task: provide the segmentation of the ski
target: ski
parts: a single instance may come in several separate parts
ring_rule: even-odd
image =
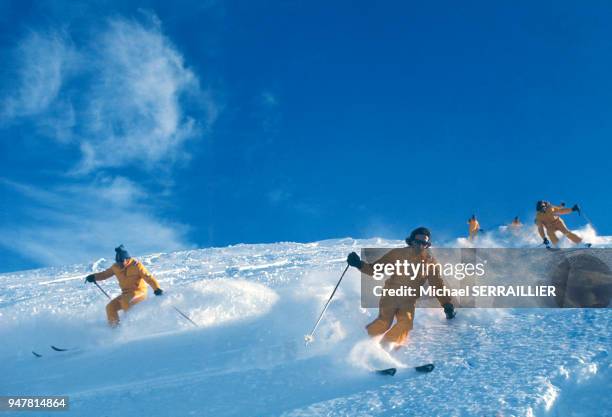
[[[64,352],[73,351],[76,349],[68,348],[62,348],[54,345],[50,345],[50,347],[53,351],[60,352]],[[38,358],[44,357],[42,356],[44,355],[35,351],[31,351],[34,356]]]
[[[431,364],[427,364],[420,366],[418,366],[414,368],[417,372],[426,373],[428,373],[434,370],[435,367],[433,363],[429,363]]]
[[[434,370],[435,366],[431,363],[423,365],[412,368],[416,371],[422,373],[428,373]],[[375,373],[380,375],[393,376],[397,373],[397,368],[388,368],[386,369],[376,370]]]
[[[72,349],[64,348],[60,348],[56,346],[52,345],[50,345],[51,349],[55,350],[54,351],[61,352],[68,351]]]
[[[387,368],[389,369],[376,370],[375,373],[382,375],[394,376],[397,371],[397,369],[395,368]]]

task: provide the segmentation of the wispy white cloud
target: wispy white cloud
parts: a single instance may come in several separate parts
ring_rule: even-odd
[[[8,187],[17,192],[29,202],[19,222],[2,226],[3,232],[0,236],[0,245],[46,265],[58,265],[90,261],[105,255],[112,256],[112,249],[122,242],[133,254],[177,250],[189,247],[185,235],[189,229],[183,225],[163,220],[151,211],[151,202],[145,190],[124,177],[104,177],[91,184],[74,184],[45,189],[0,179],[0,186]]]
[[[23,40],[15,51],[13,86],[0,104],[2,118],[5,122],[27,118],[43,135],[79,146],[83,156],[74,169],[78,173],[85,174],[100,169],[136,164],[140,170],[159,167],[185,157],[184,144],[187,140],[196,138],[208,128],[217,117],[218,107],[209,92],[203,89],[197,76],[186,65],[180,52],[163,33],[158,19],[151,15],[147,23],[121,18],[112,18],[85,43],[78,43],[62,32],[32,32]]]
[[[50,31],[48,32],[30,32],[16,47],[14,53],[14,64],[11,72],[13,79],[14,86],[2,102],[1,113],[3,119],[8,120],[21,117],[38,116],[48,111],[54,103],[61,104],[60,91],[67,76],[75,64],[77,53],[65,34],[58,31]]]
[[[81,143],[84,157],[80,167],[87,172],[99,167],[119,166],[134,162],[149,165],[175,158],[179,155],[183,141],[196,136],[198,126],[196,120],[185,113],[181,106],[181,100],[189,95],[196,96],[201,94],[198,78],[185,65],[182,56],[162,33],[158,24],[147,27],[135,22],[121,19],[110,20],[108,27],[97,39],[96,46],[91,52],[93,73],[90,88],[86,95],[87,108],[83,115],[85,136]]]

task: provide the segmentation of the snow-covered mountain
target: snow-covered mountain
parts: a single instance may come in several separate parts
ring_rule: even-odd
[[[409,346],[390,357],[368,339],[363,328],[378,312],[360,308],[360,284],[358,271],[349,270],[311,345],[305,346],[303,341],[344,268],[347,253],[362,247],[400,247],[403,242],[378,239],[360,240],[347,238],[306,244],[286,243],[235,246],[150,255],[138,257],[159,280],[166,293],[161,297],[152,297],[132,309],[116,330],[107,328],[104,309],[107,299],[95,286],[83,284],[83,276],[111,265],[108,258],[88,264],[0,274],[0,395],[69,395],[70,409],[64,416],[267,416],[356,415],[557,416],[612,416],[611,310],[547,309],[530,310],[462,309],[454,321],[447,321],[440,309],[418,309]],[[476,243],[482,247],[514,247],[535,246],[540,242],[532,229],[516,236],[502,230],[482,235]],[[597,246],[612,247],[612,237],[600,237],[588,226],[578,232]],[[367,371],[376,366],[399,366],[396,377],[383,377]],[[417,374],[408,367],[434,361],[436,368],[431,374]],[[119,293],[115,279],[100,284],[112,296]],[[200,325],[196,329],[172,308],[177,307]],[[440,245],[454,247],[470,245],[462,238]],[[63,353],[50,350],[51,344],[74,349]],[[36,359],[33,350],[44,356]]]

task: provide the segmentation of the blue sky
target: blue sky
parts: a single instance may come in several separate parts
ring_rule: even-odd
[[[402,238],[415,226],[428,225],[439,238],[465,234],[467,217],[476,212],[484,229],[505,223],[517,215],[530,223],[536,199],[580,203],[601,234],[611,234],[609,183],[612,128],[612,26],[612,4],[593,1],[587,6],[569,2],[520,2],[511,4],[438,2],[337,2],[285,1],[133,2],[103,1],[84,4],[10,1],[0,3],[0,235],[0,271],[88,261],[111,256],[113,247],[122,242],[135,254],[246,242],[309,241],[345,236]],[[569,227],[582,226],[584,220],[574,215],[567,218]]]

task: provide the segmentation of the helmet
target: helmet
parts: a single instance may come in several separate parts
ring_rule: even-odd
[[[536,211],[544,211],[545,208],[548,204],[548,202],[542,200],[538,200],[536,204]]]
[[[128,252],[123,245],[122,243],[121,245],[115,248],[115,250],[116,254],[115,259],[117,263],[122,264],[124,260],[132,258]]]
[[[406,239],[406,242],[410,247],[416,239],[414,238],[418,235],[423,235],[427,237],[428,244],[431,240],[431,233],[429,229],[425,227],[417,227],[419,228],[414,229]]]

